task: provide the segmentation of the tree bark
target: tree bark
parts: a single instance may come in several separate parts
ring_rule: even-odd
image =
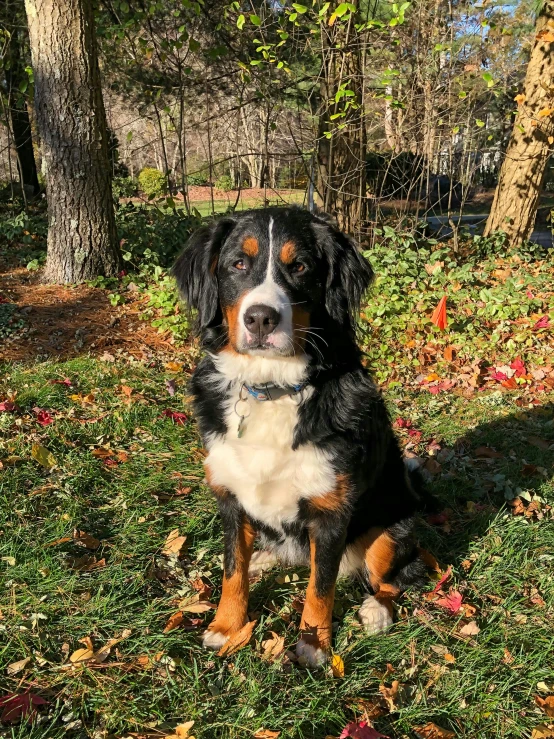
[[[120,253],[117,241],[108,152],[106,119],[101,90],[92,4],[91,0],[25,0],[29,29],[35,84],[35,108],[45,164],[49,227],[44,280],[56,283],[75,283],[103,275],[114,275],[120,267]]]
[[[515,245],[529,238],[532,233],[548,160],[551,152],[548,139],[554,137],[554,102],[551,90],[554,83],[554,0],[546,0],[537,19],[535,38],[526,74],[523,91],[524,98],[519,105],[519,109],[501,170],[490,214],[485,229],[485,236],[499,230],[506,232],[511,244]]]
[[[28,81],[22,54],[22,42],[21,33],[18,29],[19,20],[16,16],[17,10],[16,5],[8,5],[8,12],[13,13],[13,17],[7,19],[11,29],[11,35],[7,52],[7,57],[10,63],[5,66],[5,76],[12,131],[16,150],[18,169],[21,187],[30,195],[36,195],[40,192],[40,188],[34,154],[30,119],[25,97],[20,91],[23,83]]]

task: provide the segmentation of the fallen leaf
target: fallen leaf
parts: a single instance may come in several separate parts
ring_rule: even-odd
[[[447,652],[447,653],[444,654],[444,660],[449,663],[455,663],[456,661],[455,657],[451,654]]]
[[[24,693],[18,694],[10,693],[0,698],[0,706],[3,710],[0,716],[0,721],[7,723],[12,723],[23,717],[32,717],[36,711],[36,706],[47,705],[48,701],[35,694],[25,691]]]
[[[36,406],[33,410],[37,423],[42,426],[47,426],[54,422],[54,420],[49,412]]]
[[[477,625],[475,621],[472,621],[465,625],[461,628],[459,633],[465,636],[472,636],[476,635],[480,633],[480,629]]]
[[[165,386],[169,394],[172,398],[175,394],[176,389],[176,385],[175,380],[171,379],[173,380],[166,380],[165,382]]]
[[[15,675],[24,670],[24,669],[31,660],[31,657],[27,657],[23,659],[13,663],[9,664],[6,669],[7,675],[11,676]]]
[[[554,738],[554,724],[547,725],[545,724],[540,724],[532,730],[531,739],[550,739]]]
[[[433,313],[431,317],[431,322],[435,325],[441,330],[445,330],[447,326],[447,317],[446,310],[447,300],[447,296],[443,296],[440,300]]]
[[[230,656],[248,645],[252,637],[253,630],[257,622],[254,620],[249,622],[230,638],[228,642],[222,646],[217,655],[221,657],[226,657]]]
[[[545,450],[549,450],[551,442],[534,435],[532,435],[527,438],[528,443],[540,449]]]
[[[396,697],[397,697],[400,684],[398,680],[394,680],[392,683],[390,688],[381,683],[379,686],[379,691],[383,697],[387,704],[389,711],[392,712],[396,711],[397,709],[395,702]]]
[[[447,581],[451,575],[451,570],[452,572],[451,566],[449,565],[445,573],[444,573],[436,584],[435,587],[432,592],[436,593],[443,588],[442,587]]]
[[[165,542],[162,552],[165,556],[177,555],[178,556],[180,552],[186,541],[187,537],[179,535],[179,530],[174,528],[168,535]]]
[[[458,591],[451,590],[447,595],[436,600],[435,603],[446,610],[452,615],[454,615],[458,613],[462,607],[462,603],[463,597]]]
[[[270,631],[272,638],[262,641],[261,645],[263,650],[262,659],[273,662],[282,655],[284,651],[285,639],[283,636],[279,636],[276,632]]]
[[[456,352],[456,348],[453,346],[448,346],[443,350],[443,355],[446,361],[451,362],[454,360]]]
[[[347,724],[340,734],[339,739],[346,739],[349,737],[352,739],[388,739],[388,737],[378,732],[365,721],[358,722],[354,722]]]
[[[70,655],[69,660],[73,664],[84,662],[93,658],[94,656],[94,650],[89,648],[82,648],[75,651]]]
[[[338,678],[343,678],[345,674],[345,669],[343,660],[339,654],[333,654],[331,661],[331,668],[333,677]]]
[[[19,409],[17,406],[14,402],[10,401],[5,401],[1,403],[0,404],[0,412],[13,412]]]
[[[175,411],[169,409],[165,409],[162,413],[162,416],[170,418],[175,423],[178,425],[184,425],[188,419],[187,414],[183,412]]]
[[[503,663],[508,665],[514,662],[514,658],[510,651],[506,648],[504,648],[504,655],[502,661]]]
[[[163,633],[167,633],[179,627],[182,623],[184,619],[184,615],[182,611],[178,611],[170,616],[163,630]]]
[[[52,380],[51,379],[50,384],[57,384],[64,385],[67,387],[71,387],[73,383],[72,382],[69,378],[65,378],[62,380]]]
[[[443,728],[429,721],[425,726],[419,727],[414,727],[414,731],[420,739],[454,739],[456,735],[454,732]]]
[[[477,458],[486,458],[493,459],[502,458],[502,454],[491,448],[486,446],[481,446],[475,449],[474,454]]]
[[[266,729],[261,728],[253,734],[254,739],[277,739],[281,732],[279,731],[274,731]]]
[[[75,529],[73,533],[73,539],[76,543],[81,545],[90,550],[95,550],[100,547],[100,541],[94,537],[83,531]]]
[[[165,368],[170,371],[173,372],[181,372],[183,371],[183,367],[184,365],[182,363],[170,361],[171,362],[166,363]]]
[[[540,708],[544,711],[546,715],[550,717],[554,717],[554,694],[544,699],[539,696],[535,696],[535,701]]]
[[[216,604],[212,603],[208,601],[197,601],[184,606],[182,602],[179,604],[182,611],[193,613],[203,613],[216,608]]]
[[[57,465],[56,459],[52,453],[45,447],[37,443],[32,445],[31,456],[41,465],[47,469],[51,469]]]
[[[88,572],[105,567],[107,561],[103,558],[99,560],[93,555],[86,554],[81,557],[76,557],[69,560],[72,569],[82,572]]]

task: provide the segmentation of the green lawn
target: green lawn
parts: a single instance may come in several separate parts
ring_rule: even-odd
[[[251,644],[226,660],[202,650],[198,637],[212,613],[185,613],[186,625],[164,634],[167,619],[195,592],[191,584],[201,579],[214,590],[209,599],[218,602],[221,579],[222,538],[215,503],[203,481],[202,454],[193,420],[177,425],[163,410],[187,411],[185,376],[160,366],[108,363],[84,357],[72,361],[0,367],[0,403],[16,393],[17,411],[0,413],[0,695],[30,691],[48,701],[33,724],[22,722],[0,728],[0,736],[12,739],[59,739],[66,737],[166,736],[179,723],[193,720],[196,739],[251,736],[261,728],[282,732],[280,737],[337,737],[345,724],[369,713],[379,731],[391,737],[415,737],[414,727],[433,722],[461,737],[527,737],[535,726],[551,721],[534,702],[554,692],[554,528],[550,510],[539,511],[540,518],[511,515],[504,502],[521,488],[553,504],[554,395],[541,394],[539,406],[520,408],[518,391],[476,393],[472,400],[456,395],[393,390],[388,397],[393,415],[408,418],[422,434],[414,449],[424,457],[433,439],[439,446],[440,465],[430,485],[448,512],[434,524],[421,520],[420,541],[445,566],[452,565],[452,579],[444,586],[461,592],[465,610],[454,616],[422,594],[408,593],[399,604],[399,620],[387,635],[365,637],[357,624],[356,611],[363,597],[359,585],[345,580],[337,590],[335,651],[344,659],[345,677],[307,671],[286,660],[262,661],[260,644],[273,631],[284,637],[287,649],[295,645],[299,615],[292,602],[306,588],[306,571],[270,572],[252,586],[251,611],[257,622]],[[95,650],[124,635],[102,664],[72,663],[69,659],[89,636]],[[187,537],[180,559],[161,554],[168,534],[176,529]],[[33,444],[41,444],[54,455],[58,466],[50,472],[32,457]],[[376,709],[385,687],[393,688],[392,711]],[[54,422],[41,427],[35,407],[49,411]],[[473,620],[481,631],[469,637],[460,633],[461,627]],[[495,448],[501,456],[479,457],[474,451],[482,446]],[[89,550],[74,540],[74,531],[83,531],[99,541],[83,538]],[[170,398],[165,381],[176,379],[176,395]],[[74,387],[51,383],[69,377]]]

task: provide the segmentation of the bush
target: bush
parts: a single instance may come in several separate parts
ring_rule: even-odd
[[[156,168],[146,167],[141,170],[138,176],[138,181],[141,191],[149,198],[161,197],[167,189],[167,181],[165,175]]]
[[[229,175],[221,175],[216,181],[215,186],[216,188],[225,192],[228,192],[234,189],[234,183],[232,179]]]
[[[129,176],[125,177],[114,177],[112,180],[112,190],[114,198],[117,202],[121,197],[132,197],[137,195],[138,187],[136,180]]]
[[[188,175],[186,179],[188,186],[202,186],[208,184],[208,179],[207,174],[200,172],[194,174]]]

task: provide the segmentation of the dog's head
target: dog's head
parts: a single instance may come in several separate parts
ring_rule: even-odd
[[[362,295],[371,281],[372,270],[353,242],[328,221],[299,208],[267,208],[222,218],[196,232],[175,264],[174,273],[180,290],[187,303],[198,311],[199,324],[207,348],[214,349],[229,346],[237,353],[270,356],[289,356],[306,352],[310,345],[309,332],[322,336],[324,331],[346,332],[351,338]]]

